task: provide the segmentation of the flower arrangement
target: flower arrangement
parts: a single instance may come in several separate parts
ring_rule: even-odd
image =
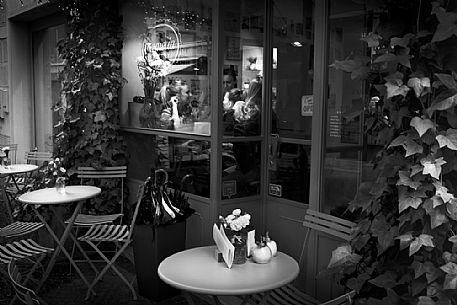
[[[46,164],[46,163],[36,172],[34,173],[33,178],[32,184],[29,188],[29,190],[33,190],[50,187],[54,187],[57,181],[64,181],[68,178],[66,169],[63,165],[63,159],[56,157],[55,159],[50,161]]]
[[[163,54],[159,54],[153,47],[153,41],[148,34],[144,39],[142,51],[142,56],[137,57],[137,66],[139,71],[139,75],[144,87],[144,91],[145,97],[154,97],[155,89],[158,85],[161,77],[165,76],[169,73],[168,71],[172,64]]]
[[[231,214],[230,214],[224,218],[223,216],[219,216],[219,220],[223,225],[225,229],[229,229],[236,232],[240,231],[244,229],[248,226],[250,225],[250,223],[251,215],[246,213],[242,213],[241,209],[234,209]]]

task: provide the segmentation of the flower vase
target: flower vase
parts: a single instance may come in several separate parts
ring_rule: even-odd
[[[225,231],[227,236],[230,241],[234,246],[235,249],[234,254],[233,264],[243,264],[246,262],[247,258],[247,231],[242,230],[240,231],[234,231],[227,229]]]

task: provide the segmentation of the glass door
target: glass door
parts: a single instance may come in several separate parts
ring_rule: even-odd
[[[273,1],[272,38],[272,68],[271,117],[268,162],[269,179],[267,187],[268,196],[289,200],[303,204],[309,204],[310,161],[313,108],[313,91],[314,21],[314,1],[310,0],[303,1],[287,0]]]
[[[58,114],[53,109],[55,105],[61,101],[61,83],[59,79],[59,73],[63,68],[64,62],[60,59],[57,49],[57,42],[65,37],[65,26],[63,24],[55,26],[49,27],[36,31],[32,33],[33,67],[34,91],[34,121],[35,141],[34,145],[40,151],[53,151],[53,126],[58,122]]]

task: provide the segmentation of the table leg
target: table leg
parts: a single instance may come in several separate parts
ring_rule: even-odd
[[[76,217],[79,212],[83,202],[81,201],[77,203],[77,204],[68,224],[65,228],[64,232],[60,238],[58,238],[52,229],[43,217],[38,211],[36,206],[33,206],[35,212],[37,216],[40,220],[46,227],[48,231],[56,242],[57,246],[51,258],[44,274],[36,289],[37,292],[41,287],[49,275],[54,265],[58,255],[61,250],[69,260],[81,278],[88,288],[90,288],[90,284],[85,277],[79,268],[73,260],[65,248],[64,244],[71,230]],[[53,213],[57,217],[55,210],[50,206]],[[91,288],[91,292],[95,295],[95,290],[94,292]]]

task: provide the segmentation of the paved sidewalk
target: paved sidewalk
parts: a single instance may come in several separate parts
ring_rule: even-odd
[[[84,300],[87,289],[83,282],[76,273],[69,274],[69,264],[65,262],[61,262],[56,264],[50,276],[41,290],[39,294],[49,305],[187,305],[185,298],[180,295],[171,298],[160,302],[155,302],[138,295],[138,300],[134,301],[130,290],[117,275],[110,271],[105,276],[102,281],[97,284],[95,288],[97,295],[92,297],[86,301]],[[13,292],[6,286],[4,281],[0,277],[0,305],[7,305],[11,299]],[[135,274],[133,265],[125,258],[121,257],[119,260],[122,272],[127,275],[127,279],[133,279]],[[195,297],[195,303],[199,305],[207,305],[209,304]],[[87,267],[83,267],[83,272],[86,271]],[[135,287],[138,294],[135,280]],[[19,301],[14,304],[20,304]],[[84,274],[91,274],[89,272]]]

